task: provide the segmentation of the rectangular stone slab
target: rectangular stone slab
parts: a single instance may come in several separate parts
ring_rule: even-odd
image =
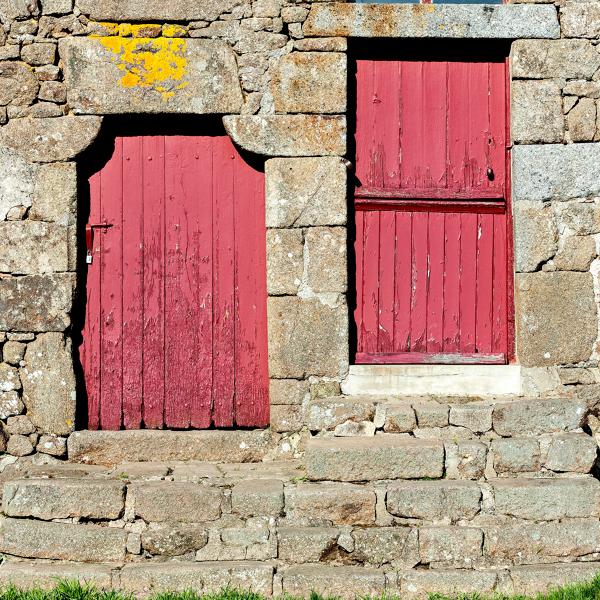
[[[521,5],[501,5],[495,6],[463,5],[375,4],[320,3],[313,5],[303,29],[306,36],[327,36],[381,38],[479,38],[502,39],[535,38],[559,38],[560,30],[555,8],[551,6]]]
[[[101,37],[97,38],[66,38],[60,41],[59,50],[63,63],[68,92],[68,101],[75,113],[84,114],[163,113],[205,114],[239,112],[243,101],[233,50],[223,42],[212,40],[169,38],[146,39],[142,38]]]

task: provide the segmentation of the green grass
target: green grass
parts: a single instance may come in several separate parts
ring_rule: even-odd
[[[51,590],[45,590],[36,589],[24,590],[11,586],[0,590],[0,600],[135,600],[133,596],[121,592],[110,590],[100,590],[90,584],[81,584],[75,581],[57,581],[57,585]],[[562,587],[545,594],[538,595],[534,600],[600,600],[600,574],[589,582]],[[226,589],[218,593],[212,594],[201,594],[191,591],[176,593],[158,593],[151,596],[152,600],[266,600],[261,595],[237,590]],[[459,595],[452,598],[435,594],[430,596],[430,600],[532,600],[524,596],[505,596],[499,595],[488,597],[475,594]],[[309,600],[335,600],[332,598],[324,598],[313,592]],[[396,600],[394,596],[382,597],[376,600]],[[288,597],[282,600],[295,600]]]

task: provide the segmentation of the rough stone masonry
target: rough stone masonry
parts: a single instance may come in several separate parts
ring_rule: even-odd
[[[392,590],[414,595],[436,590],[535,591],[557,562],[564,577],[589,576],[600,551],[595,440],[589,434],[598,430],[600,261],[600,4],[595,0],[527,0],[495,6],[378,4],[281,0],[0,0],[0,439],[2,480],[41,474],[34,469],[66,469],[68,484],[12,484],[5,486],[1,551],[15,558],[11,579],[31,581],[24,559],[57,560],[62,573],[143,590],[182,585],[202,577],[206,588],[223,584],[252,585],[257,591],[301,593],[328,583],[330,592]],[[339,396],[349,363],[347,118],[348,38],[378,38],[511,39],[512,186],[515,258],[517,359],[527,376],[529,400],[509,408],[492,403],[457,406],[429,399],[360,401]],[[78,161],[99,135],[105,115],[222,114],[225,129],[239,147],[265,157],[271,428],[228,456],[229,436],[206,453],[216,436],[150,437],[91,440],[77,430],[72,331],[74,308],[84,292],[78,269]],[[154,500],[177,479],[178,459],[210,461],[203,488],[174,487],[172,507],[206,493],[213,508],[165,534],[165,514],[151,511]],[[304,451],[309,484],[290,478],[244,490],[212,463],[300,458]],[[113,465],[133,459],[165,463],[145,477],[161,482],[135,485],[131,473],[104,484],[102,499],[88,481],[91,471],[64,465],[69,445],[69,460]],[[144,51],[156,56],[154,72],[134,69]],[[74,540],[91,549],[89,556],[71,554]],[[164,556],[195,559],[161,567]],[[205,558],[256,562],[221,566]],[[313,564],[325,561],[343,571],[319,571]],[[406,479],[443,478],[436,482],[422,481],[406,490]],[[439,516],[437,497],[455,511]],[[284,569],[291,556],[303,557],[293,571]],[[89,557],[112,566],[79,565]],[[354,480],[372,471],[373,481]],[[142,556],[160,568],[149,571]],[[399,436],[377,445],[382,435]]]

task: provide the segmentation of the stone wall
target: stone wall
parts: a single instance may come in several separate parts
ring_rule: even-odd
[[[306,430],[308,399],[336,395],[348,369],[347,208],[346,115],[347,109],[347,37],[512,38],[514,195],[518,361],[534,372],[540,393],[573,391],[591,399],[599,388],[597,306],[600,301],[600,222],[599,111],[600,94],[599,11],[596,1],[566,0],[498,6],[376,6],[288,0],[189,0],[172,3],[143,0],[0,0],[0,230],[0,337],[2,344],[0,415],[9,455],[22,456],[36,451],[61,457],[65,452],[65,437],[75,428],[75,382],[72,365],[71,316],[76,295],[83,293],[77,282],[77,157],[97,138],[104,115],[134,113],[223,114],[226,131],[241,148],[266,156],[269,346],[272,428],[287,435]]]

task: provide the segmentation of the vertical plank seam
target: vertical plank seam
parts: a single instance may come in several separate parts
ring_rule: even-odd
[[[162,352],[163,364],[162,397],[162,429],[166,422],[166,356],[167,352],[166,343],[166,292],[167,248],[167,239],[166,231],[167,227],[166,216],[166,171],[167,167],[166,158],[166,136],[160,136],[159,151],[162,150],[162,179],[163,183],[162,204],[162,222],[163,224],[161,234],[163,238],[162,283],[162,338],[163,354]]]
[[[123,199],[125,161],[123,137],[119,137],[121,160],[120,205],[120,215],[121,219],[120,228],[120,247],[121,269],[121,287],[120,291],[121,311],[121,333],[120,337],[121,353],[121,369],[120,382],[121,392],[119,416],[119,428],[122,428],[125,422],[125,418],[124,413],[125,409],[124,402],[124,349],[124,305],[123,298],[124,292],[122,283],[124,278],[124,197]]]

